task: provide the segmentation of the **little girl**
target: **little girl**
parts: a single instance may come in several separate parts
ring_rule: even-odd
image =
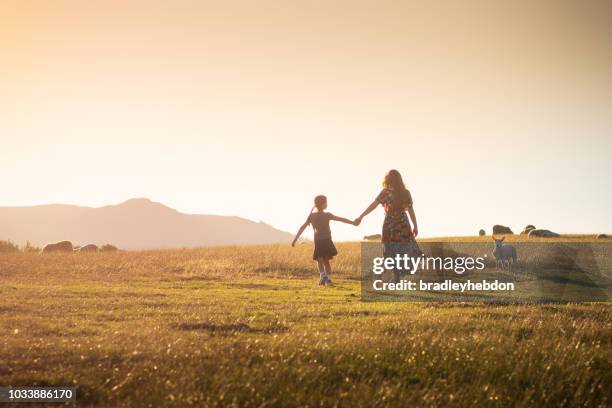
[[[349,224],[355,225],[354,221],[351,221],[345,218],[339,217],[324,211],[327,207],[327,198],[323,195],[317,195],[314,200],[314,206],[310,214],[305,222],[300,228],[292,244],[294,247],[296,242],[309,224],[313,225],[315,249],[314,247],[313,260],[317,260],[320,277],[319,285],[332,285],[330,260],[338,253],[331,238],[330,220],[338,221]],[[313,212],[316,207],[317,211]]]

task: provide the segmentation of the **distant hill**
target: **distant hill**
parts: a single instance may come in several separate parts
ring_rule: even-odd
[[[145,198],[136,198],[120,204],[95,208],[70,205],[47,205],[20,207],[0,207],[0,239],[9,239],[21,245],[27,241],[39,246],[49,242],[64,240],[70,240],[76,245],[91,243],[99,244],[110,243],[124,249],[178,248],[203,246],[277,243],[289,243],[293,237],[288,233],[278,230],[264,223],[259,223],[235,216],[197,215],[185,214]]]

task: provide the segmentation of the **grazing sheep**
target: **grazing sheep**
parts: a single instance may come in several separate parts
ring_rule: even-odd
[[[377,241],[381,239],[381,234],[376,234],[372,235],[367,235],[363,237],[364,240],[371,241]]]
[[[113,245],[109,244],[104,244],[100,249],[101,252],[113,252],[118,250],[118,248]]]
[[[510,271],[512,264],[516,263],[517,259],[517,255],[515,246],[509,245],[504,245],[503,242],[505,238],[497,239],[493,235],[494,244],[493,255],[496,260],[496,267],[499,268],[501,264],[501,269],[505,268],[503,267],[505,262],[508,266],[508,271]],[[510,263],[510,259],[512,259],[512,263]]]
[[[541,229],[534,229],[529,231],[528,236],[529,238],[534,237],[559,237],[560,235],[549,230]]]
[[[71,242],[69,241],[61,241],[59,242],[46,244],[41,251],[41,253],[58,252],[72,252],[73,250],[73,246]]]
[[[98,252],[99,250],[98,246],[94,244],[88,244],[74,250],[77,252]]]
[[[536,227],[535,226],[530,224],[530,225],[525,226],[525,227],[521,233],[521,235],[526,235],[532,230],[536,229]]]
[[[494,225],[492,229],[492,233],[495,234],[513,234],[513,232],[509,227],[501,225]]]

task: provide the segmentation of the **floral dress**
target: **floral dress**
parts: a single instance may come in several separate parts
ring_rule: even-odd
[[[406,243],[414,241],[411,225],[405,210],[413,204],[412,198],[408,190],[407,193],[407,199],[403,206],[397,206],[393,201],[393,191],[389,189],[383,189],[379,194],[376,199],[383,207],[385,212],[385,216],[382,233],[382,243]]]

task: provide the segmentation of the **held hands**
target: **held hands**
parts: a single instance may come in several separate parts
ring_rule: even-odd
[[[360,217],[362,216],[358,217],[353,221],[353,225],[357,226],[360,225],[361,221],[362,221],[362,217]]]

